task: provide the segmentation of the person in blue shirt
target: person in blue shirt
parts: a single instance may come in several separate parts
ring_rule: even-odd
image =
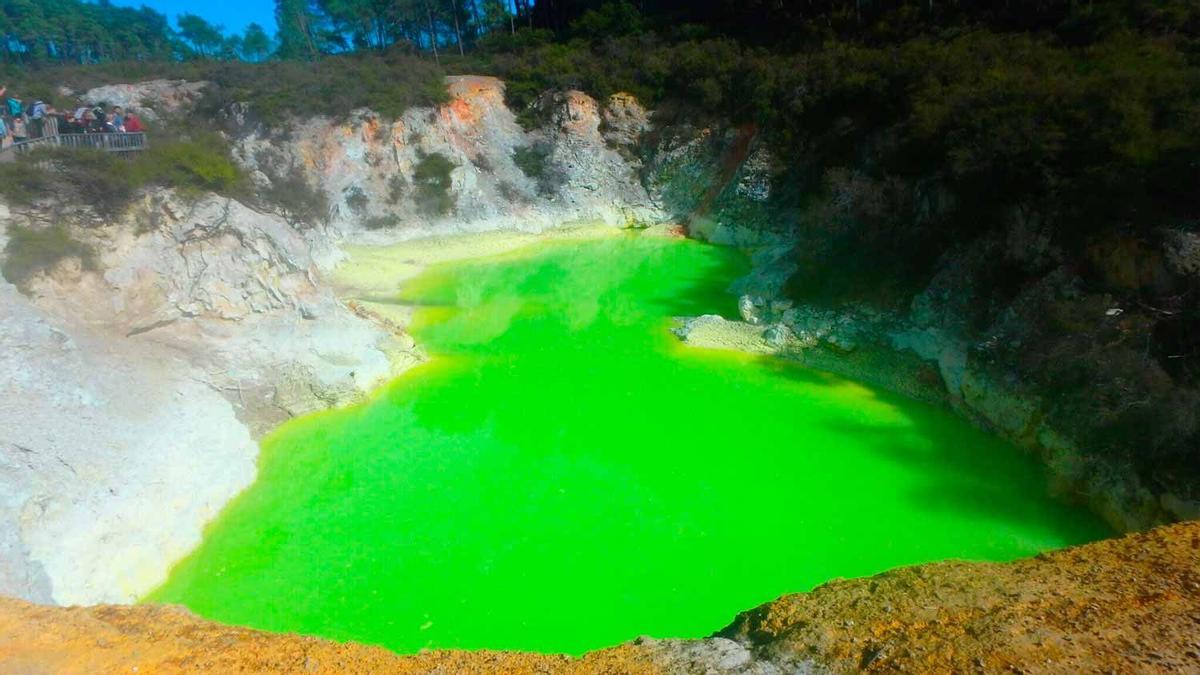
[[[43,136],[45,131],[45,118],[47,114],[47,106],[43,100],[36,100],[30,109],[30,116],[31,126],[34,138],[38,138]]]

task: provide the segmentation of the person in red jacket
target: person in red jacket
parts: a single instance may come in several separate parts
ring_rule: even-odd
[[[145,131],[138,116],[134,112],[129,111],[124,118],[124,128],[126,132],[132,133]]]

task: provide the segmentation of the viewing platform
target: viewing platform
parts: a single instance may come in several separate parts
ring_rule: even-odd
[[[43,147],[63,147],[81,149],[98,149],[106,152],[121,153],[139,152],[145,150],[148,146],[145,132],[112,132],[110,133],[95,133],[61,134],[29,139],[11,145],[0,150],[0,162],[12,162],[18,156]]]

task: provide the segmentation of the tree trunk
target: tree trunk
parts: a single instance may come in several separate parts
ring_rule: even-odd
[[[457,43],[461,57],[465,55],[459,21],[458,14],[457,0],[451,0],[451,10],[454,22],[454,26]]]
[[[474,29],[472,32],[476,43],[482,34],[483,22],[479,10],[478,4],[476,0],[469,0],[471,10]]]
[[[431,44],[436,64],[440,65],[440,59],[437,47],[437,36],[431,8],[428,0],[425,0],[425,5],[427,12],[427,18],[429,25]]]

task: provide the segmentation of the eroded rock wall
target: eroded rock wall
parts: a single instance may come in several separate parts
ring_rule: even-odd
[[[681,338],[692,344],[783,356],[951,408],[978,425],[1038,455],[1050,470],[1051,490],[1069,500],[1085,503],[1119,531],[1143,530],[1159,524],[1200,517],[1200,495],[1192,484],[1161,480],[1134,461],[1153,454],[1152,442],[1178,427],[1183,438],[1200,400],[1195,390],[1174,383],[1150,352],[1149,338],[1121,347],[1147,323],[1146,312],[1168,315],[1179,311],[1139,307],[1086,287],[1078,268],[1027,215],[1013,213],[1002,232],[966,240],[940,259],[927,282],[904,301],[872,302],[869,292],[805,304],[794,304],[788,281],[804,262],[819,262],[829,275],[855,275],[808,251],[815,242],[837,237],[844,227],[894,213],[900,192],[919,203],[906,214],[917,224],[952,202],[935,183],[912,191],[845,169],[826,176],[826,195],[779,194],[802,157],[781,161],[752,127],[674,125],[652,133],[645,178],[655,200],[690,223],[690,235],[745,249],[752,255],[753,271],[730,289],[740,297],[741,322],[714,316],[686,318],[676,328]],[[1181,230],[1165,232],[1163,250],[1118,251],[1096,264],[1122,283],[1147,277],[1160,284],[1169,271],[1177,287],[1194,288],[1197,276],[1195,234]],[[1127,406],[1174,407],[1144,424],[1137,441],[1097,438],[1097,419],[1119,405],[1087,406],[1080,399],[1119,400]],[[1075,363],[1080,374],[1071,392],[1051,392],[1034,382],[1032,356]],[[1009,298],[994,290],[1005,273],[1021,280]],[[1048,326],[1044,316],[1056,310],[1066,317]],[[1154,390],[1154,397],[1134,395],[1138,387]],[[1105,363],[1126,359],[1110,369]]]
[[[379,383],[420,359],[408,337],[354,315],[322,282],[317,258],[336,255],[319,232],[300,232],[281,219],[213,194],[185,200],[169,191],[151,191],[117,221],[68,220],[67,232],[94,252],[90,267],[71,257],[27,281],[24,295],[9,283],[0,284],[0,495],[0,593],[38,601],[71,604],[133,601],[165,579],[169,566],[199,543],[202,526],[255,477],[256,439],[291,416],[360,399]],[[41,227],[48,211],[37,208],[4,212],[0,230]]]
[[[578,91],[549,95],[541,102],[545,124],[531,131],[524,131],[504,102],[504,83],[491,77],[459,76],[447,78],[450,102],[437,108],[413,108],[396,120],[386,120],[367,110],[355,111],[346,122],[319,118],[296,121],[288,129],[256,129],[248,122],[254,111],[242,111],[235,153],[263,189],[297,174],[329,200],[328,223],[336,233],[366,241],[393,241],[437,234],[494,230],[538,231],[571,223],[602,222],[617,226],[665,218],[644,188],[630,152],[620,152],[637,144],[648,125],[647,113],[630,97],[618,95],[604,105]],[[422,162],[434,156],[450,162],[445,205],[423,198]]]

